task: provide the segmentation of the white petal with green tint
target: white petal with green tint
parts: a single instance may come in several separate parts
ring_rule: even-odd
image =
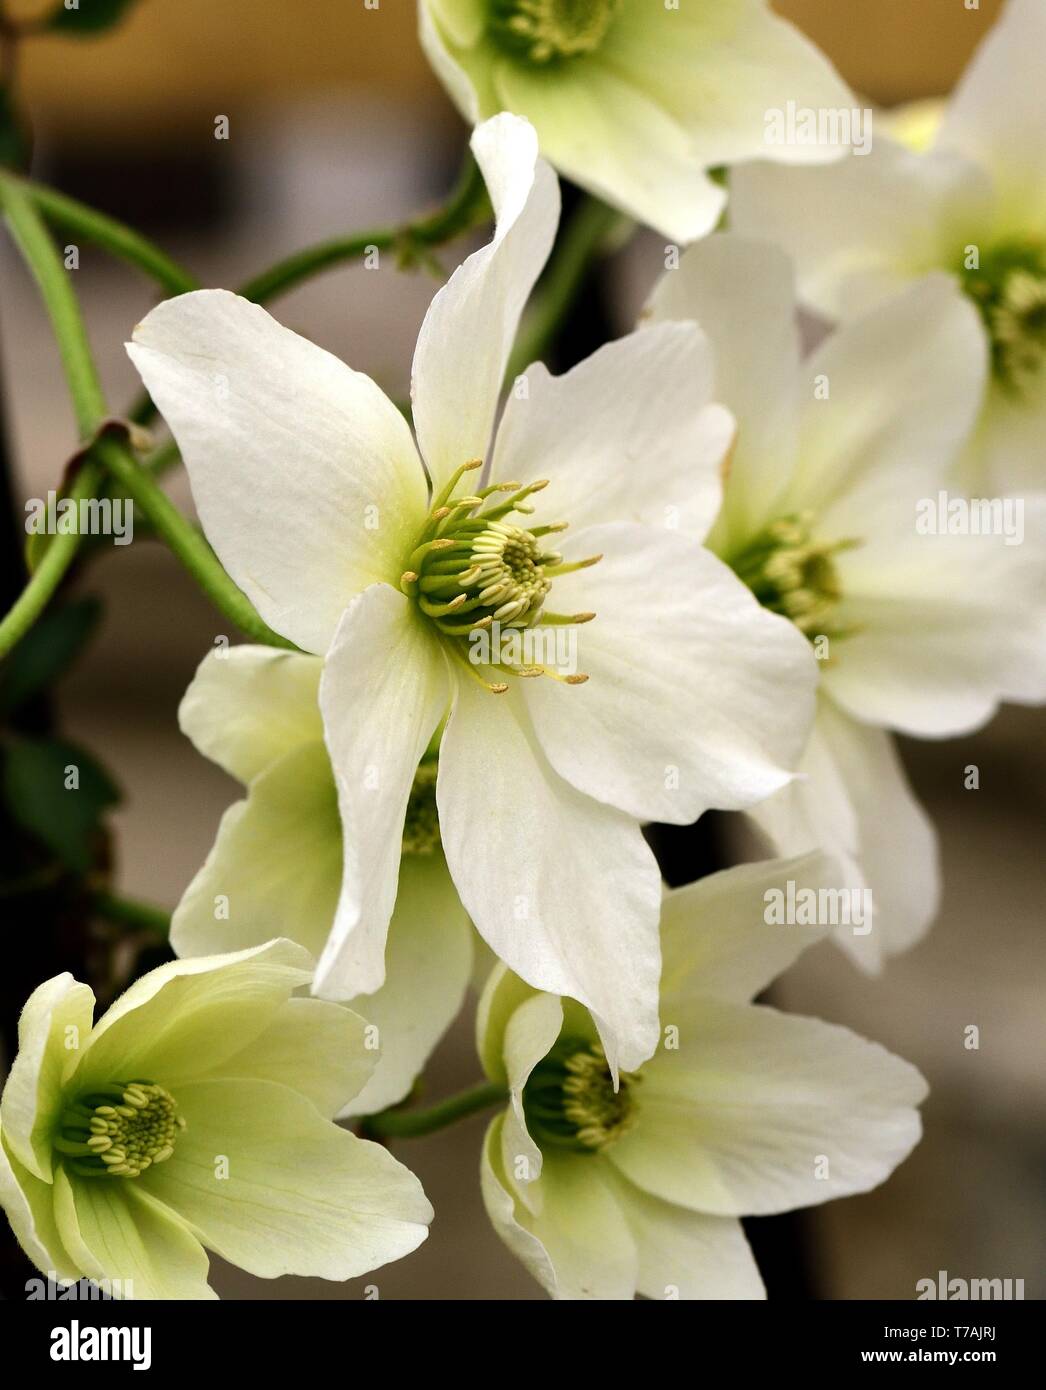
[[[395,407],[371,380],[280,324],[258,306],[225,291],[204,289],[160,303],[136,329],[128,352],[176,438],[187,469],[203,527],[226,570],[272,627],[308,651],[324,654],[346,604],[370,583],[397,582],[406,548],[425,515],[425,481],[408,426]]]
[[[926,1097],[926,1083],[911,1065],[843,1028],[754,1006],[738,1006],[704,998],[665,1014],[665,1023],[679,1027],[679,1049],[661,1051],[643,1068],[635,1126],[605,1151],[605,1158],[645,1192],[693,1210],[727,1216],[779,1212],[871,1189],[883,1181],[912,1149],[922,1133],[916,1106]]]
[[[739,1220],[729,1217],[712,1216],[690,1211],[648,1195],[614,1170],[612,1165],[606,1165],[611,1187],[635,1241],[639,1257],[638,1292],[653,1300],[760,1300],[766,1297],[761,1275]]]
[[[137,1300],[211,1300],[217,1297],[207,1283],[209,1260],[200,1242],[179,1218],[141,1188],[137,1180],[74,1179],[71,1183],[63,1170],[56,1175],[55,1200],[58,1224],[64,1240],[83,1274],[95,1281],[111,1281],[114,1295]]]
[[[798,958],[801,952],[824,938],[827,927],[767,924],[767,893],[784,890],[791,879],[799,889],[831,886],[838,875],[834,864],[821,853],[807,853],[797,857],[739,866],[714,873],[682,888],[666,890],[661,921],[663,964],[661,992],[665,1021],[677,1007],[701,995],[737,1003],[747,1003]]]
[[[239,1052],[271,1023],[291,993],[310,983],[313,961],[304,949],[285,939],[241,952],[176,961],[149,972],[122,994],[97,1024],[74,1077],[77,1089],[140,1077],[174,1079],[204,1074]]]
[[[398,893],[386,944],[384,986],[374,994],[356,996],[351,1005],[377,1030],[380,1046],[373,1074],[358,1095],[339,1112],[341,1117],[375,1113],[404,1100],[441,1037],[460,1010],[469,981],[473,957],[473,929],[456,893],[440,850],[429,854],[405,854],[400,861]]]
[[[525,302],[551,250],[559,215],[559,190],[554,174],[538,156],[534,130],[519,118],[505,113],[476,129],[471,145],[484,175],[497,218],[494,239],[460,265],[446,285],[434,297],[420,331],[412,371],[413,414],[418,439],[434,488],[438,490],[464,462],[486,457],[505,368]]]
[[[179,706],[179,725],[200,752],[245,784],[298,745],[323,740],[318,694],[322,664],[316,657],[260,646],[246,645],[210,652],[200,664]]]
[[[52,1174],[51,1135],[61,1108],[63,1083],[79,1061],[91,1030],[95,1000],[92,990],[64,972],[37,988],[24,1006],[18,1025],[19,1050],[12,1062],[0,1100],[0,1119],[5,1143],[19,1163],[38,1178],[50,1183]]]
[[[22,1166],[9,1150],[0,1125],[0,1204],[7,1217],[18,1244],[38,1270],[54,1272],[59,1281],[75,1281],[83,1273],[73,1257],[65,1250],[55,1217],[53,1184],[41,1180]]]
[[[425,1239],[432,1211],[417,1179],[381,1146],[360,1139],[324,1120],[309,1100],[286,1087],[268,1081],[210,1080],[185,1083],[178,1090],[178,1105],[187,1122],[171,1159],[146,1171],[139,1182],[187,1222],[207,1246],[247,1271],[266,1278],[291,1273],[341,1280],[354,1277],[411,1252]],[[227,1162],[227,1176],[221,1176],[223,1157]]]
[[[247,798],[232,805],[222,817],[214,845],[172,916],[171,943],[180,956],[195,956],[259,945],[285,934],[317,957],[325,944],[335,917],[342,875],[342,836],[335,785],[328,752],[321,740],[292,747],[280,757],[273,746],[274,759],[251,784]]]
[[[692,325],[676,323],[643,329],[604,346],[562,376],[554,377],[540,364],[527,368],[525,396],[516,387],[510,396],[498,431],[491,477],[509,477],[527,483],[550,477],[549,505],[576,530],[602,522],[627,521],[674,528],[696,540],[704,538],[721,504],[721,471],[735,433],[730,413],[712,402],[712,354],[706,337]]]
[[[319,961],[313,988],[324,997],[345,999],[380,989],[385,977],[385,940],[396,897],[404,820],[417,767],[452,698],[446,657],[430,626],[404,594],[386,585],[374,585],[354,600],[344,615],[324,669],[320,696],[328,746],[337,784],[344,853],[342,889],[333,928]]]

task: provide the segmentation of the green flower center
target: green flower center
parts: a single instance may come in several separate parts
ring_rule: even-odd
[[[523,1104],[527,1127],[539,1147],[558,1147],[586,1153],[597,1152],[618,1139],[633,1127],[636,1119],[635,1090],[641,1078],[635,1074],[621,1074],[618,1091],[614,1091],[612,1077],[602,1049],[582,1039],[560,1038],[552,1050],[534,1069],[524,1089]]]
[[[144,1080],[104,1085],[82,1095],[63,1112],[54,1146],[75,1173],[84,1177],[137,1177],[150,1166],[172,1157],[178,1132],[186,1126],[172,1096],[161,1086]]]
[[[440,832],[436,800],[436,788],[438,765],[434,758],[420,763],[417,769],[408,802],[402,838],[402,852],[427,855],[434,853],[441,844]]]
[[[517,633],[544,625],[580,624],[592,620],[592,613],[568,615],[546,612],[544,605],[555,577],[597,563],[599,556],[564,565],[561,555],[547,548],[546,536],[566,529],[566,523],[527,526],[511,520],[513,512],[528,518],[534,511],[529,499],[549,484],[544,479],[523,487],[517,482],[495,483],[473,494],[453,496],[464,473],[482,467],[481,459],[463,464],[433,501],[432,509],[407,559],[400,585],[457,659],[493,693],[503,693],[508,687],[504,681],[487,682],[479,674],[480,665],[514,676],[548,676],[578,685],[588,678],[582,674],[560,675],[545,661],[523,662],[500,655],[508,629]],[[496,640],[483,647],[481,660],[476,656],[478,636],[485,633]]]
[[[853,540],[824,543],[811,539],[811,515],[801,514],[783,518],[770,525],[727,563],[765,608],[789,618],[810,639],[820,636],[839,637],[846,635],[846,630],[833,627],[834,614],[842,595],[834,556],[860,543]]]
[[[489,0],[489,30],[498,43],[516,56],[538,65],[591,53],[600,47],[617,12],[621,0]]]
[[[1046,243],[1013,242],[1000,244],[984,255],[978,268],[970,269],[963,265],[960,272],[964,291],[978,309],[990,338],[993,375],[1002,388],[1011,395],[1022,396],[1034,377],[1046,368]]]

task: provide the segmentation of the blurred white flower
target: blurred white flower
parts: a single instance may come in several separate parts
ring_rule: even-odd
[[[921,1137],[917,1107],[927,1093],[923,1079],[913,1067],[845,1029],[754,1005],[749,1001],[824,932],[818,927],[766,925],[765,896],[793,879],[814,890],[831,884],[834,868],[818,855],[733,868],[666,895],[663,914],[662,1044],[655,1056],[615,1087],[590,1018],[575,1003],[532,991],[499,966],[481,1000],[477,1042],[487,1076],[509,1088],[510,1105],[488,1128],[480,1173],[486,1207],[497,1232],[552,1296],[564,1299],[629,1299],[637,1292],[653,1299],[759,1299],[765,1291],[738,1217],[776,1213],[871,1189],[886,1179]]]
[[[690,249],[655,290],[651,308],[655,320],[696,319],[708,333],[716,354],[716,394],[732,408],[739,425],[723,509],[709,542],[769,608],[788,616],[809,637],[821,668],[819,711],[797,780],[751,813],[780,854],[822,847],[837,856],[851,885],[872,888],[876,924],[868,936],[841,930],[838,940],[868,968],[916,941],[937,913],[938,891],[935,839],[927,818],[910,793],[888,730],[929,738],[956,736],[983,726],[1003,699],[1032,704],[1046,699],[1046,557],[1042,510],[1027,506],[1030,543],[1015,545],[1000,534],[929,534],[919,518],[946,488],[976,418],[988,369],[977,312],[944,276],[931,276],[832,333],[811,357],[800,360],[792,271],[785,254],[769,244],[719,234]]]
[[[417,449],[404,418],[373,383],[236,296],[216,290],[189,294],[157,306],[136,330],[129,352],[179,443],[206,535],[228,571],[273,628],[325,661],[319,696],[344,833],[343,887],[314,988],[325,997],[350,998],[382,987],[386,935],[397,891],[403,824],[419,764],[439,736],[438,817],[448,868],[472,922],[497,955],[533,985],[578,999],[593,1011],[613,1065],[636,1066],[656,1046],[660,878],[640,821],[691,822],[708,808],[742,809],[786,786],[809,729],[817,671],[807,645],[791,625],[760,606],[726,566],[700,545],[721,503],[720,466],[734,433],[730,413],[711,403],[708,342],[693,324],[658,325],[611,344],[559,379],[536,366],[515,386],[490,449],[489,481],[466,491],[469,475],[488,454],[506,363],[524,302],[548,254],[558,219],[558,188],[527,122],[505,114],[480,127],[472,137],[499,219],[492,243],[469,258],[433,300],[421,330],[412,372]],[[476,665],[473,637],[490,638],[498,624],[509,638],[571,630],[583,670],[565,676],[552,657],[491,651]],[[567,522],[578,530],[565,557],[551,550]]]
[[[225,812],[212,850],[172,916],[171,944],[180,956],[199,956],[259,945],[281,933],[320,956],[335,918],[343,872],[343,847],[335,781],[324,741],[319,707],[320,657],[243,645],[205,657],[178,711],[181,726],[199,750],[247,786],[247,797]],[[377,1063],[362,1090],[339,1112],[339,1117],[373,1113],[402,1101],[461,1005],[473,965],[473,931],[452,884],[440,846],[435,803],[436,764],[431,759],[419,768],[407,811],[398,888],[387,941],[385,982],[376,993],[349,1000],[377,1031]]]
[[[420,39],[437,74],[466,119],[474,124],[504,109],[526,117],[536,127],[543,154],[559,171],[604,200],[681,243],[703,236],[716,225],[727,197],[723,188],[708,176],[709,169],[761,156],[790,163],[838,159],[844,151],[828,144],[767,142],[768,113],[789,108],[850,110],[853,98],[825,57],[790,24],[771,13],[765,0],[688,0],[675,7],[652,0],[419,0]]]
[[[297,996],[311,978],[313,961],[301,947],[280,939],[244,952],[167,964],[138,979],[95,1024],[93,991],[63,973],[35,990],[19,1019],[19,1047],[0,1100],[0,1202],[25,1253],[39,1269],[66,1283],[87,1277],[118,1297],[141,1299],[211,1299],[206,1248],[261,1278],[293,1273],[338,1280],[356,1277],[413,1251],[425,1238],[433,1213],[417,1179],[383,1148],[335,1126],[330,1117],[365,1084],[376,1055],[365,1047],[364,1021],[341,1005]]]
[[[960,476],[972,489],[1008,492],[1046,488],[1046,85],[1042,78],[1042,55],[1046,48],[1046,7],[1041,0],[1010,0],[939,118],[930,108],[904,111],[883,126],[895,139],[877,135],[871,156],[820,169],[785,170],[762,163],[737,170],[730,192],[733,229],[778,241],[796,260],[801,296],[811,307],[832,318],[850,318],[935,268],[949,272],[976,308],[993,367],[983,413]]]

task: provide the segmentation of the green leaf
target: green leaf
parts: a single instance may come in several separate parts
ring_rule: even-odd
[[[12,818],[46,845],[69,869],[84,874],[92,867],[94,833],[104,812],[119,801],[119,791],[106,772],[81,748],[60,739],[19,739],[8,744],[3,755],[3,795]]]
[[[0,665],[0,714],[12,712],[38,691],[47,687],[71,665],[94,630],[101,613],[101,603],[93,597],[87,597],[50,608]]]
[[[137,0],[60,0],[59,6],[53,13],[47,25],[49,29],[71,36],[89,37],[106,30],[118,22]]]

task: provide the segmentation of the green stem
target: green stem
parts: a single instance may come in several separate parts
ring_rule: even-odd
[[[113,923],[149,931],[165,938],[169,935],[171,915],[163,910],[142,902],[109,893],[100,893],[93,899],[93,906],[98,915]]]
[[[106,415],[106,404],[94,364],[83,321],[67,272],[35,207],[18,179],[0,173],[0,203],[15,242],[36,279],[53,326],[69,387],[81,440],[90,438]]]
[[[562,323],[575,303],[592,260],[624,222],[622,215],[595,199],[587,198],[578,208],[555,250],[518,336],[506,373],[506,380],[511,384],[531,363],[543,359],[551,346]]]
[[[113,437],[101,437],[92,450],[126,495],[148,517],[156,533],[168,546],[219,610],[252,640],[274,646],[293,648],[293,644],[266,625],[248,599],[229,577],[200,531],[187,520],[158,485],[151,473],[140,465],[127,445]]]
[[[200,287],[196,278],[177,264],[149,239],[116,220],[48,187],[23,179],[20,186],[52,225],[80,236],[102,247],[116,257],[141,270],[170,295],[185,293]]]
[[[395,1107],[364,1119],[361,1128],[361,1135],[368,1138],[385,1139],[418,1137],[436,1131],[477,1112],[505,1102],[508,1098],[507,1088],[499,1083],[486,1082],[457,1094],[427,1109],[418,1111],[406,1111]]]

